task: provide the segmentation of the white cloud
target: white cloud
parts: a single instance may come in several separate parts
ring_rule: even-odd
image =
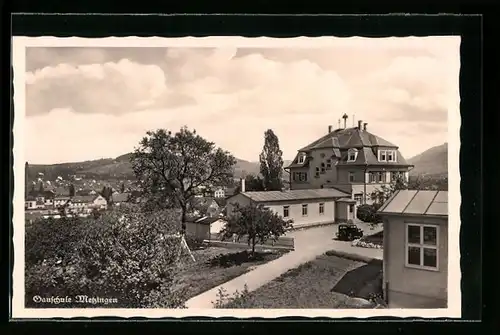
[[[27,101],[27,115],[34,115],[46,113],[55,108],[71,108],[80,113],[120,114],[133,111],[137,105],[143,101],[154,100],[167,93],[165,74],[158,65],[142,65],[124,59],[116,63],[110,63],[73,66],[68,64],[61,64],[54,67],[46,67],[33,73],[28,73],[26,89]]]
[[[335,49],[284,49],[254,50],[241,55],[233,48],[216,49],[212,48],[168,48],[159,63],[147,65],[125,60],[113,63],[79,65],[61,64],[29,74],[27,109],[31,117],[27,118],[27,159],[34,162],[59,162],[117,156],[132,150],[147,130],[161,128],[177,130],[183,125],[195,128],[204,136],[243,159],[256,160],[263,144],[263,132],[270,127],[277,133],[286,159],[292,159],[297,150],[325,133],[328,125],[336,127],[339,116],[347,112],[351,125],[353,115],[368,122],[371,131],[400,146],[407,158],[447,140],[446,125],[446,111],[451,101],[457,100],[458,71],[459,67],[458,44],[438,39],[407,40],[360,43],[350,42]],[[427,133],[423,142],[413,130],[420,123]]]

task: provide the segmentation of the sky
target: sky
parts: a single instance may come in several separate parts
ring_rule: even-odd
[[[264,132],[271,128],[278,136],[285,161],[293,159],[299,149],[327,133],[328,124],[337,129],[342,114],[348,114],[347,126],[351,126],[359,120],[368,123],[367,130],[397,145],[405,158],[409,158],[433,146],[442,144],[448,140],[448,110],[458,104],[459,53],[460,37],[428,37],[422,38],[336,39],[326,47],[280,45],[275,47],[241,46],[228,44],[210,47],[26,47],[26,114],[24,126],[25,158],[31,164],[48,164],[116,157],[132,151],[148,130],[163,128],[176,132],[184,125],[241,159],[256,161],[264,143]]]

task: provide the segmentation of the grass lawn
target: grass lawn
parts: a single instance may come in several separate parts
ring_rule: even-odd
[[[281,250],[265,251],[256,251],[255,257],[251,260],[248,250],[234,249],[230,249],[215,247],[210,247],[193,251],[196,262],[185,258],[181,269],[176,281],[175,289],[183,290],[186,301],[187,300],[219,285],[224,283],[249,271],[255,266],[266,263],[283,255],[285,252]]]
[[[225,305],[224,308],[291,308],[298,309],[325,308],[334,309],[357,308],[375,308],[373,303],[367,304],[366,300],[355,299],[358,298],[368,299],[373,294],[381,293],[382,280],[381,276],[382,266],[381,262],[365,263],[334,256],[321,255],[314,260],[289,271],[267,284]]]

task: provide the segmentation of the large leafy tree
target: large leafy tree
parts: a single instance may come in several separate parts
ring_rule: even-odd
[[[181,209],[181,219],[183,228],[186,221],[186,216],[190,202],[199,187],[210,187],[214,185],[228,185],[233,177],[233,168],[237,160],[229,153],[216,146],[197,134],[195,130],[191,131],[186,127],[182,127],[179,132],[175,133],[162,129],[155,131],[149,131],[131,157],[132,166],[136,176],[150,205],[177,207]]]
[[[265,191],[264,180],[260,176],[252,175],[254,174],[250,174],[245,176],[245,191]],[[240,193],[241,191],[241,183],[240,183],[236,186],[235,193]]]
[[[264,186],[267,191],[278,190],[282,188],[283,163],[282,152],[280,149],[278,137],[274,134],[273,130],[269,129],[265,133],[265,141],[263,149],[260,155],[260,173],[262,174],[264,182]]]
[[[242,238],[246,238],[249,245],[252,249],[252,255],[255,255],[255,246],[259,243],[263,243],[270,239],[276,241],[281,236],[285,234],[288,228],[292,227],[292,221],[283,219],[279,214],[263,207],[264,206],[252,204],[245,206],[241,206],[235,202],[234,209],[228,219],[227,223],[221,232],[222,239],[226,239],[231,237],[235,234],[238,240]]]
[[[69,189],[69,196],[71,197],[75,196],[75,186],[72,184],[70,184]]]

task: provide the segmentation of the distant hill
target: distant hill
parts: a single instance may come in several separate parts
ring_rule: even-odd
[[[437,146],[431,148],[407,160],[411,164],[415,166],[413,170],[410,171],[410,175],[422,175],[443,176],[447,176],[448,172],[448,143],[444,143],[444,144]]]
[[[102,179],[133,179],[135,178],[130,161],[131,153],[120,156],[114,159],[109,158],[89,161],[70,163],[65,163],[49,165],[29,165],[29,173],[30,179],[37,177],[39,173],[43,173],[46,180],[54,180],[59,176],[67,179],[72,175],[84,174],[87,178]],[[235,166],[234,175],[235,178],[241,178],[249,174],[259,174],[260,166],[260,162],[251,162],[236,158],[237,162]],[[283,179],[288,179],[288,174],[284,173]],[[284,166],[288,165],[291,161],[285,161]]]

